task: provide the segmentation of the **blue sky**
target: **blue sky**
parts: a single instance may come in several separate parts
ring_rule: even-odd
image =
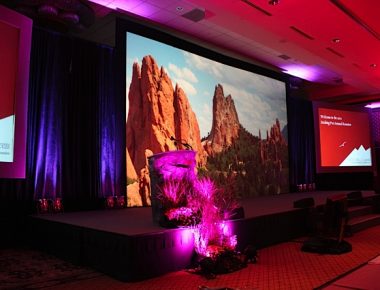
[[[193,110],[197,117],[201,133],[201,137],[206,136],[211,129],[212,121],[212,102],[215,86],[220,83],[223,87],[225,96],[231,94],[241,123],[248,131],[257,136],[260,129],[264,138],[265,132],[273,125],[276,118],[280,119],[281,129],[287,124],[286,109],[286,89],[284,83],[276,80],[219,63],[208,59],[132,33],[127,33],[126,57],[127,61],[127,82],[126,95],[128,111],[128,93],[131,77],[133,63],[137,61],[140,65],[143,57],[150,54],[154,57],[159,67],[163,66],[173,82],[173,88],[177,82],[186,94]]]

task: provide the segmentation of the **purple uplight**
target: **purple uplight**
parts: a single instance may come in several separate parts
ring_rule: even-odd
[[[205,235],[202,231],[200,227],[196,227],[193,232],[194,234],[194,243],[195,251],[199,254],[203,256],[209,256],[208,251],[207,253],[208,241],[208,235]]]
[[[319,70],[312,66],[302,65],[289,65],[287,66],[283,66],[282,68],[285,73],[310,81],[313,81],[317,80],[320,74]]]
[[[190,260],[194,252],[194,238],[193,229],[189,228],[182,228],[184,229],[179,229],[174,232],[174,237],[176,256],[180,259],[187,255]]]
[[[119,10],[129,12],[136,14],[140,16],[147,17],[159,11],[159,8],[155,6],[148,3],[144,3],[143,4],[141,0],[127,0],[129,1],[121,0],[116,0],[112,1],[106,0],[89,0],[92,2],[109,8],[115,10]]]
[[[380,108],[380,102],[376,102],[368,104],[364,107],[372,109],[379,108]]]
[[[116,1],[102,0],[90,0],[90,2],[91,2],[102,5],[103,6],[107,7],[111,9],[115,9],[119,6],[117,6],[117,2]]]
[[[61,158],[62,150],[62,136],[58,128],[61,128],[61,124],[60,119],[53,117],[59,113],[58,107],[59,101],[59,94],[55,94],[55,88],[53,84],[42,97],[47,99],[41,109],[41,120],[39,124],[39,134],[37,138],[37,143],[36,170],[34,184],[35,198],[47,198],[54,199],[61,196],[62,156]]]

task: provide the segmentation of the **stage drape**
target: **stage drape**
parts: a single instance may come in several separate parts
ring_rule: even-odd
[[[287,101],[289,132],[289,152],[290,184],[291,191],[296,191],[299,184],[310,184],[315,182],[315,151],[314,132],[313,113],[312,102],[298,97],[294,97],[289,94]]]
[[[23,180],[0,180],[1,198],[11,200],[31,200],[43,197],[49,198],[62,197],[70,209],[86,209],[96,207],[100,197],[122,193],[120,157],[116,157],[116,152],[123,148],[123,134],[117,134],[115,129],[119,122],[126,123],[115,112],[120,109],[115,93],[114,49],[94,43],[65,36],[39,28],[33,28],[31,59],[28,118],[27,161],[27,178]]]

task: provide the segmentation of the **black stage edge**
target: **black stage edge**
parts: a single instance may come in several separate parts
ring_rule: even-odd
[[[193,239],[191,229],[164,229],[153,223],[151,208],[129,208],[121,209],[66,213],[51,215],[34,215],[29,218],[29,236],[33,245],[40,249],[77,264],[89,266],[122,281],[137,281],[158,276],[188,267],[191,263],[194,256]],[[338,192],[313,192],[285,194],[275,196],[254,198],[242,201],[246,218],[229,221],[238,239],[238,250],[242,250],[248,245],[253,245],[258,249],[303,236],[308,233],[308,209],[293,209],[293,201],[307,197],[313,197],[317,206],[325,203],[327,197]],[[363,192],[364,197],[374,195],[373,191]]]
[[[182,269],[188,266],[193,254],[192,239],[184,235],[180,234],[183,230],[179,229],[141,235],[132,236],[88,228],[57,222],[46,220],[42,218],[32,217],[30,220],[30,228],[34,246],[53,254],[59,257],[77,264],[89,266],[112,277],[122,281],[138,281]]]

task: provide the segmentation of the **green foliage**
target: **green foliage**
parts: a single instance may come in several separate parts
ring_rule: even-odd
[[[207,171],[201,173],[206,174],[216,181],[219,186],[223,186],[229,180],[234,179],[236,191],[235,194],[239,193],[241,198],[255,196],[275,194],[288,191],[288,149],[287,145],[270,143],[265,140],[262,141],[257,137],[248,132],[242,125],[239,132],[239,136],[232,145],[214,156],[208,158],[206,167]],[[265,160],[261,160],[260,153],[260,146],[263,146],[266,156]]]
[[[133,184],[134,183],[138,181],[138,180],[127,177],[127,185]]]

